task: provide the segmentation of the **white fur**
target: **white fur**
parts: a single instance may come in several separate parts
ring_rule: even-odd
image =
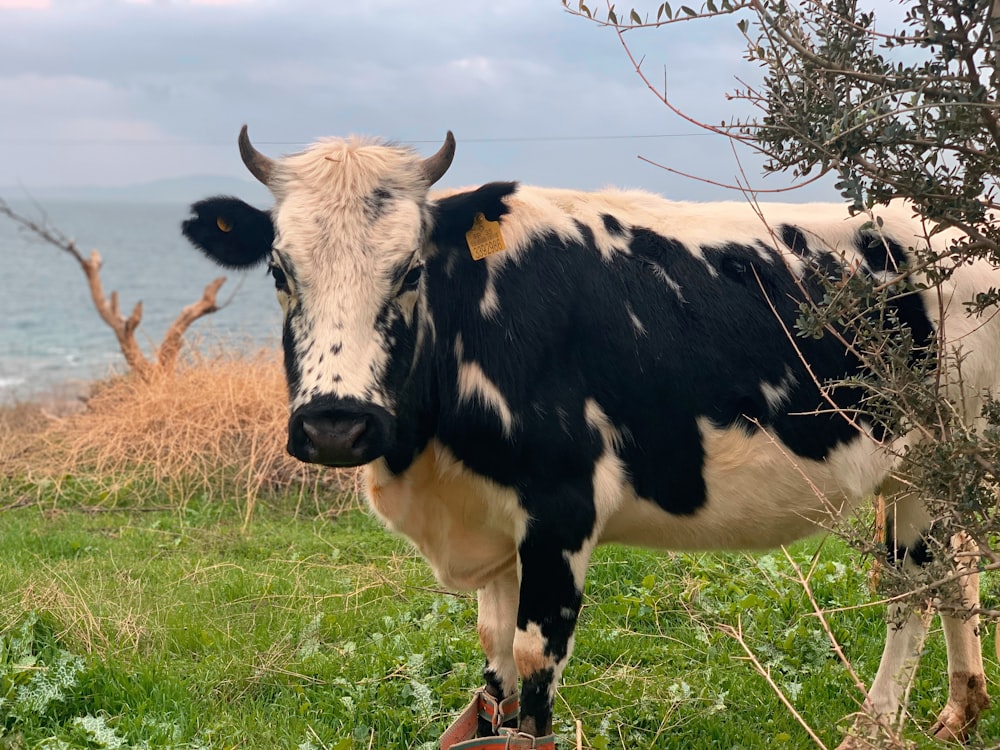
[[[409,262],[419,251],[424,228],[427,184],[421,169],[422,160],[414,152],[360,139],[322,140],[301,153],[278,160],[270,187],[277,200],[273,215],[276,232],[275,249],[283,265],[297,280],[291,305],[302,311],[295,325],[295,353],[302,375],[300,388],[289,396],[293,410],[321,394],[364,399],[392,411],[395,405],[380,384],[391,346],[377,334],[375,323],[381,304],[392,297],[390,271],[399,264]],[[391,192],[390,205],[373,221],[366,211],[365,199],[379,187]],[[408,299],[393,314],[412,314],[413,298]]]
[[[518,685],[518,673],[513,654],[513,647],[516,625],[519,594],[519,583],[515,566],[511,566],[495,577],[478,590],[478,629],[480,644],[491,668],[501,682],[504,696],[516,694]]]
[[[760,385],[761,392],[764,397],[766,402],[771,410],[775,411],[781,408],[789,398],[791,390],[798,383],[792,371],[786,365],[786,371],[784,376],[776,383],[771,383],[763,380]]]
[[[478,363],[470,360],[465,360],[461,336],[458,335],[455,342],[455,354],[457,362],[457,384],[459,401],[463,403],[476,402],[491,409],[498,417],[505,436],[510,437],[517,422],[516,417],[499,387],[488,378]]]
[[[455,590],[471,590],[483,587],[496,576],[515,566],[516,540],[523,538],[529,520],[513,489],[503,487],[470,471],[439,443],[433,440],[403,475],[394,476],[381,458],[368,466],[367,495],[370,505],[389,527],[410,539],[429,562],[438,580]]]

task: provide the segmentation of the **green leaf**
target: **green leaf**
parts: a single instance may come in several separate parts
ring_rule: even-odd
[[[680,10],[690,17],[696,16],[697,12],[688,6],[682,6]]]
[[[642,25],[642,20],[638,13],[633,8],[630,12],[630,19],[634,24],[638,25]]]

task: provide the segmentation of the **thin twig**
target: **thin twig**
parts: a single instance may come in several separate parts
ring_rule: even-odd
[[[735,639],[743,649],[753,666],[764,678],[773,691],[786,708],[819,748],[827,750],[827,747],[815,732],[804,719],[771,676],[770,671],[764,667],[746,641],[743,635],[741,619],[737,619],[737,628],[729,625],[721,625],[720,629],[726,634]]]

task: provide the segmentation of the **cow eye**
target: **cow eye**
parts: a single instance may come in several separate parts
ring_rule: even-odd
[[[288,292],[289,290],[286,276],[282,269],[275,262],[269,262],[268,267],[269,271],[274,280],[275,284],[276,290],[284,292]]]
[[[422,265],[416,265],[407,272],[402,281],[401,291],[409,291],[415,289],[418,285],[422,270]]]

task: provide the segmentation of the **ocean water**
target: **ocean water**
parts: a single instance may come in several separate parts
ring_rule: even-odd
[[[86,257],[96,247],[103,258],[102,280],[107,295],[117,289],[122,312],[127,317],[137,300],[143,302],[143,318],[136,337],[149,356],[181,309],[200,298],[205,285],[221,274],[228,277],[217,298],[226,307],[193,323],[187,334],[202,348],[277,346],[280,334],[280,312],[270,279],[262,268],[240,273],[219,269],[197,252],[181,235],[180,224],[189,214],[186,203],[134,204],[99,202],[45,202],[40,208],[24,201],[7,200],[21,215],[44,220],[74,241]],[[93,380],[126,369],[115,336],[95,311],[82,270],[70,255],[38,239],[5,217],[0,218],[0,404],[28,399],[59,389],[62,384]]]

